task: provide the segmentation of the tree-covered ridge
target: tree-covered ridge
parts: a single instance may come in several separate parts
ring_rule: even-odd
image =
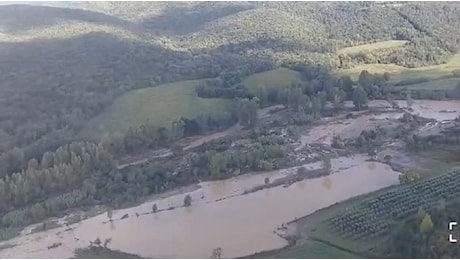
[[[55,40],[45,40],[17,43],[0,43],[0,57],[5,61],[0,67],[2,71],[0,107],[0,151],[4,152],[16,146],[26,148],[25,154],[26,158],[37,156],[46,151],[55,149],[60,145],[75,139],[76,135],[82,128],[88,119],[100,113],[119,95],[130,90],[185,79],[197,79],[215,77],[223,70],[240,67],[245,64],[258,62],[236,55],[220,55],[192,54],[188,52],[168,50],[152,44],[122,40],[108,35],[92,33],[74,38]]]

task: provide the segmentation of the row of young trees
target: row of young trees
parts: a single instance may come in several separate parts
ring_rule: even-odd
[[[61,147],[54,152],[45,153],[39,163],[35,158],[30,160],[26,169],[22,171],[4,177],[0,179],[0,212],[5,212],[14,208],[18,208],[68,191],[81,186],[82,182],[95,172],[109,172],[114,166],[111,156],[101,147],[93,143],[87,142],[76,142]]]
[[[104,176],[114,169],[114,163],[111,155],[100,146],[90,142],[75,142],[60,147],[54,152],[46,152],[40,160],[30,159],[25,169],[20,172],[3,176],[0,180],[0,230],[1,238],[11,234],[10,230],[42,220],[46,217],[52,216],[59,212],[71,208],[92,203],[97,190],[95,184],[91,179],[94,175]]]

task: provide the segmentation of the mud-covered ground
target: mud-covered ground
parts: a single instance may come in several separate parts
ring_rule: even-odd
[[[55,220],[56,227],[42,231],[36,228],[42,223],[28,227],[16,238],[0,243],[0,258],[71,258],[76,248],[85,248],[98,238],[103,242],[110,238],[109,248],[144,257],[163,258],[209,258],[214,248],[222,248],[222,257],[234,258],[284,247],[289,243],[283,238],[290,235],[284,228],[284,224],[349,198],[368,193],[398,183],[398,169],[418,165],[413,154],[405,150],[401,140],[387,140],[384,146],[378,148],[378,158],[392,154],[391,165],[400,167],[390,167],[381,162],[369,161],[369,157],[351,148],[339,149],[330,146],[333,135],[349,139],[357,138],[364,129],[371,130],[379,126],[391,129],[402,123],[399,119],[405,112],[434,118],[444,122],[455,119],[460,113],[460,103],[448,101],[416,101],[412,108],[393,109],[384,101],[371,101],[366,111],[341,114],[320,120],[310,125],[293,127],[294,131],[287,131],[285,126],[278,127],[286,141],[287,154],[285,168],[272,171],[242,174],[226,180],[203,182],[151,197],[144,203],[134,207],[113,211],[113,222],[108,222],[106,214],[101,207],[93,209],[91,214],[83,212]],[[228,130],[206,136],[197,137],[182,144],[185,151],[199,148],[203,143],[221,138],[231,138],[234,143],[244,140],[244,130],[236,126]],[[271,113],[266,109],[259,113],[259,117],[267,119],[280,117],[286,110]],[[155,157],[141,159],[146,160],[166,159],[170,151],[152,153]],[[191,195],[192,206],[183,207],[184,195]],[[330,158],[330,170],[324,164],[324,158]],[[300,175],[298,168],[305,166],[306,173]],[[158,212],[152,213],[152,204],[157,204]],[[260,120],[269,124],[270,120]]]

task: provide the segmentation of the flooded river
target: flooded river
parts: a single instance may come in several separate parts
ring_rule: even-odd
[[[99,238],[103,241],[111,237],[110,248],[153,258],[208,258],[214,248],[220,247],[225,258],[239,257],[266,250],[276,249],[285,246],[287,242],[274,233],[275,229],[282,224],[309,214],[315,211],[352,197],[377,190],[398,183],[398,172],[393,171],[389,166],[375,162],[367,162],[365,156],[358,155],[353,157],[331,159],[333,174],[326,177],[304,180],[286,187],[278,186],[243,195],[244,191],[263,184],[266,177],[272,181],[296,172],[296,168],[253,174],[247,174],[226,180],[200,183],[193,191],[150,201],[136,207],[114,211],[112,223],[108,222],[105,213],[85,220],[67,227],[62,227],[42,232],[20,236],[11,240],[0,243],[0,248],[9,243],[16,246],[0,250],[0,258],[72,258],[75,249],[88,246],[89,242]],[[353,135],[377,121],[394,119],[399,117],[402,113],[386,113],[377,115],[363,115],[355,119],[331,119],[326,124],[311,128],[302,138],[302,143],[324,142],[329,144],[333,134]],[[460,103],[456,101],[422,101],[416,100],[412,106],[414,114],[441,120],[451,120],[460,115]],[[192,196],[192,207],[182,207],[184,196],[188,194]],[[381,101],[371,101],[369,107],[388,107],[388,103]],[[320,163],[305,165],[310,169],[319,169]],[[156,204],[161,212],[151,213],[152,204]],[[57,242],[63,243],[58,247],[51,250],[47,247]],[[192,143],[191,147],[198,145],[206,139]],[[405,106],[405,102],[401,101],[399,106]],[[126,213],[130,217],[121,219]],[[176,209],[165,210],[172,207]]]
[[[352,118],[346,119],[341,116],[320,119],[325,123],[318,126],[313,127],[300,137],[300,144],[298,150],[310,143],[321,143],[330,145],[334,135],[338,135],[343,138],[351,138],[359,136],[362,130],[367,130],[374,129],[378,125],[385,127],[390,127],[395,124],[389,121],[400,118],[404,113],[398,112],[389,112],[374,115],[370,114],[362,115],[354,119]],[[453,120],[460,115],[460,100],[450,101],[422,100],[414,100],[411,106],[412,111],[407,111],[411,114],[440,121]],[[389,103],[383,100],[371,100],[367,105],[372,108],[389,108]],[[407,101],[396,101],[400,107],[407,107]],[[345,107],[353,107],[352,102],[346,102]],[[364,113],[364,110],[359,113]]]
[[[174,206],[182,205],[185,194],[177,195],[154,201],[148,202],[136,207],[115,211],[113,215],[114,223],[107,223],[106,213],[72,225],[73,230],[65,231],[65,227],[19,237],[2,243],[18,244],[14,247],[0,250],[0,258],[71,258],[75,248],[88,246],[90,242],[98,237],[103,241],[107,238],[112,238],[110,248],[147,257],[182,258],[209,258],[213,248],[221,247],[225,258],[240,257],[261,251],[279,248],[286,245],[286,241],[272,232],[280,225],[340,201],[398,183],[398,173],[393,171],[386,165],[374,162],[366,162],[366,156],[357,155],[353,157],[332,159],[332,174],[326,177],[304,180],[287,187],[279,186],[243,195],[243,191],[262,184],[266,176],[272,181],[295,172],[295,168],[256,174],[248,174],[222,181],[201,183],[200,188],[188,193],[193,197],[192,206],[186,208],[182,207],[156,213],[150,213],[153,203],[157,203],[159,210]],[[56,242],[61,242],[63,246],[48,250],[48,246]],[[306,168],[313,169],[318,168],[320,164],[308,164]],[[129,214],[129,218],[119,219],[125,214]]]

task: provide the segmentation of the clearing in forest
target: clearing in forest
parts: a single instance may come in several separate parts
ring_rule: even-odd
[[[338,50],[338,54],[351,54],[358,53],[362,51],[372,51],[380,49],[395,48],[402,47],[408,42],[404,40],[389,40],[387,41],[382,41],[368,44],[364,44],[355,46],[348,47]]]
[[[201,114],[216,116],[222,115],[230,110],[230,101],[222,99],[212,98],[201,98],[196,95],[195,88],[200,82],[200,80],[189,80],[187,81],[180,81],[172,83],[130,91],[116,99],[103,113],[91,120],[85,128],[83,132],[84,136],[92,136],[104,134],[105,132],[120,131],[126,131],[131,127],[135,127],[150,122],[159,127],[165,127],[170,125],[172,121],[179,119],[180,117],[193,118]]]
[[[395,84],[402,81],[412,81],[421,79],[432,80],[438,79],[444,77],[453,75],[453,71],[460,69],[460,52],[452,57],[444,64],[436,65],[414,68],[408,68],[401,66],[393,64],[366,64],[353,67],[355,68],[339,70],[335,74],[342,75],[350,75],[353,80],[357,80],[360,74],[363,70],[367,70],[371,73],[377,73],[382,74],[386,72],[390,73],[391,77],[389,82]]]
[[[403,86],[404,88],[414,90],[434,90],[432,89],[439,90],[451,90],[455,89],[460,82],[460,78],[444,78],[446,79],[441,79],[430,81],[419,83],[412,84]]]
[[[256,87],[264,86],[268,88],[282,88],[291,85],[293,81],[301,79],[301,75],[299,72],[284,68],[280,68],[268,71],[254,74],[246,78],[243,83],[246,87],[252,91],[258,88]]]

